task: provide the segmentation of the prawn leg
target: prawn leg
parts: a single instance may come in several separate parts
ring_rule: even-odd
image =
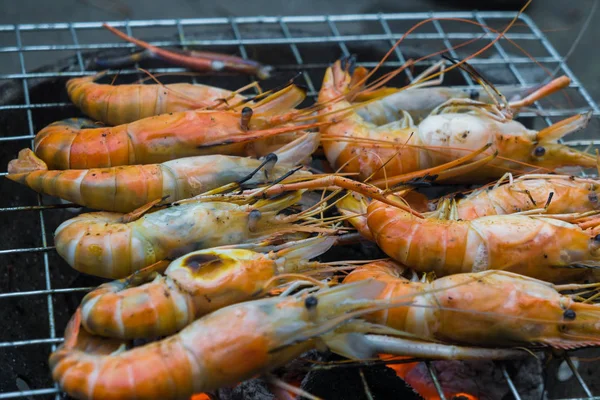
[[[175,335],[136,348],[115,353],[86,353],[83,343],[87,334],[81,327],[81,313],[80,308],[67,325],[64,343],[50,355],[49,364],[53,379],[69,395],[83,400],[94,398],[109,400],[134,397],[140,400],[190,398],[193,393],[208,392],[243,381],[285,365],[307,351],[332,342],[356,354],[370,355],[369,346],[364,346],[358,334],[358,341],[335,335],[335,329],[378,308],[377,299],[385,285],[372,280],[282,298],[278,297],[250,301],[222,308],[194,322]]]
[[[510,360],[519,359],[531,356],[530,351],[516,349],[468,347],[428,342],[381,335],[376,335],[368,334],[365,337],[367,343],[372,346],[374,352],[381,354],[387,354],[410,357],[439,360]]]

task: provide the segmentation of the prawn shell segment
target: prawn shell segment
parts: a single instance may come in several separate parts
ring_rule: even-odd
[[[575,225],[553,219],[510,215],[484,217],[469,221],[453,221],[434,219],[418,218],[403,211],[373,200],[368,209],[367,222],[375,240],[385,253],[394,259],[410,267],[423,272],[435,272],[438,277],[458,273],[484,271],[490,269],[508,271],[556,283],[567,282],[587,276],[589,272],[582,268],[569,268],[572,264],[596,261],[598,257],[593,251],[589,234]]]
[[[276,263],[264,255],[256,252],[242,249],[210,249],[193,252],[177,259],[171,264],[165,273],[176,282],[181,289],[192,296],[196,310],[202,310],[203,313],[242,301],[246,301],[254,295],[258,297],[263,287],[264,283],[276,274]]]

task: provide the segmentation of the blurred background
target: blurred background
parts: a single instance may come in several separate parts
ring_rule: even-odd
[[[387,13],[464,10],[517,10],[525,4],[524,0],[312,0],[289,0],[283,1],[261,0],[244,1],[234,0],[203,1],[193,0],[50,0],[0,0],[0,24],[41,23],[136,19],[218,17],[241,16],[318,15],[360,13]],[[568,53],[593,7],[595,0],[533,0],[526,12],[546,35],[552,44],[563,57]],[[568,59],[568,64],[596,102],[600,101],[600,74],[597,67],[600,62],[598,43],[600,36],[600,12],[593,15],[592,20],[580,41]]]

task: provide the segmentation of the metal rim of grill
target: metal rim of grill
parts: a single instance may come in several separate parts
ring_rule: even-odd
[[[211,46],[223,45],[236,46],[241,57],[248,58],[247,46],[288,45],[293,57],[293,63],[276,66],[281,69],[298,70],[304,72],[302,79],[309,90],[308,96],[315,98],[318,90],[308,71],[327,68],[327,63],[305,63],[298,45],[321,43],[333,43],[338,45],[342,55],[349,56],[348,43],[364,41],[384,41],[391,47],[405,32],[392,32],[389,24],[394,21],[420,21],[431,17],[468,19],[484,25],[493,20],[510,20],[518,15],[513,12],[441,12],[435,13],[359,14],[316,16],[209,18],[112,21],[107,23],[133,36],[134,28],[163,27],[175,29],[180,40],[148,41],[158,47],[178,46],[185,49],[189,46],[198,46],[210,50]],[[135,49],[135,45],[123,42],[116,38],[110,42],[81,44],[78,35],[83,31],[102,28],[102,22],[0,25],[0,34],[14,34],[15,45],[0,47],[0,61],[8,54],[17,54],[20,72],[0,74],[0,81],[11,80],[23,82],[24,104],[0,105],[0,110],[23,110],[27,113],[28,131],[11,136],[0,137],[0,142],[29,140],[32,147],[34,135],[41,127],[34,127],[32,110],[70,106],[70,103],[30,103],[28,80],[38,78],[65,78],[96,74],[84,68],[82,51],[121,48]],[[52,351],[64,340],[56,335],[53,295],[60,293],[89,291],[90,287],[66,288],[55,288],[51,279],[48,253],[54,250],[47,238],[44,220],[44,210],[69,207],[74,205],[44,205],[39,194],[37,204],[0,208],[0,213],[25,212],[39,217],[41,241],[40,247],[0,249],[0,255],[19,253],[42,253],[44,262],[45,287],[39,290],[16,292],[0,292],[0,299],[23,296],[46,296],[49,335],[35,339],[0,342],[0,349],[44,344],[50,346]],[[594,118],[600,118],[600,109],[535,23],[523,13],[517,20],[528,28],[526,33],[509,33],[504,36],[509,39],[536,42],[544,48],[548,56],[537,58],[539,62],[549,64],[571,79],[570,88],[576,89],[586,103],[584,109],[548,109],[536,103],[536,113],[524,112],[518,116],[541,116],[549,126],[553,117],[566,117],[578,112],[591,111]],[[76,51],[80,72],[26,72],[25,53],[39,51],[67,51]],[[495,37],[487,28],[479,27],[479,32],[448,32],[438,20],[433,20],[434,32],[412,33],[407,40],[438,40],[450,49],[452,40],[469,40],[488,33],[488,38]],[[504,39],[495,43],[492,48],[500,57],[496,59],[475,58],[469,62],[474,66],[485,64],[504,63],[520,85],[528,84],[517,66],[534,62],[525,56],[515,57],[510,55],[502,45]],[[24,32],[52,32],[57,31],[69,32],[72,44],[24,45],[22,37]],[[200,26],[218,26],[231,31],[234,39],[197,40],[186,39],[186,29]],[[244,38],[239,27],[245,24],[265,24],[280,30],[281,38]],[[337,24],[350,22],[367,22],[379,25],[380,33],[342,35]],[[41,395],[60,397],[60,392],[57,385],[51,387],[20,391],[0,392],[0,399],[18,398]],[[292,36],[289,24],[326,24],[328,32],[312,36]],[[583,398],[594,396],[567,353],[565,360],[577,381]],[[407,62],[401,47],[396,49],[384,66],[397,67]],[[506,367],[502,365],[502,373],[511,392],[516,399],[521,398]],[[445,398],[434,370],[428,361],[427,366],[441,399]],[[185,69],[169,67],[148,70],[153,73],[181,72]],[[593,140],[566,141],[569,145],[582,146],[599,143]],[[464,71],[460,71],[466,83],[465,87],[470,88],[478,86]],[[134,68],[118,70],[119,74],[140,74],[137,63]],[[374,62],[362,62],[357,63],[366,67],[376,66]],[[404,73],[408,79],[414,78],[407,68]],[[455,52],[451,49],[449,54],[455,58]],[[0,178],[7,173],[0,172]]]

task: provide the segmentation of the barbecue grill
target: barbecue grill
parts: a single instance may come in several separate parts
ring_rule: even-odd
[[[0,335],[0,399],[19,398],[64,398],[49,376],[47,356],[62,342],[62,331],[85,292],[104,281],[74,272],[54,251],[52,234],[60,223],[81,211],[80,207],[45,196],[39,196],[28,189],[2,178],[0,208],[3,229],[0,234],[0,313],[2,324]],[[429,17],[454,17],[467,19],[501,30],[517,14],[510,12],[453,12],[447,13],[376,14],[352,15],[180,19],[112,21],[108,24],[157,46],[206,49],[240,55],[275,66],[274,78],[264,83],[266,88],[274,87],[302,73],[296,80],[306,85],[310,100],[316,97],[325,69],[340,56],[356,54],[359,65],[372,68],[394,43],[414,24]],[[35,133],[52,121],[81,115],[67,98],[64,83],[71,77],[95,74],[99,70],[94,63],[95,58],[121,55],[135,51],[135,46],[122,41],[103,29],[100,22],[76,23],[0,25],[0,170],[5,171],[9,160],[15,157],[19,149],[32,145]],[[513,46],[513,42],[532,53],[538,63],[552,71],[556,69],[573,80],[565,96],[555,95],[537,102],[533,110],[521,113],[519,118],[530,127],[538,129],[578,112],[592,111],[593,117],[588,129],[571,135],[567,144],[583,147],[597,143],[591,138],[600,118],[600,109],[535,23],[526,15],[519,15],[518,22],[503,39],[469,63],[494,84],[530,85],[539,83],[547,77],[539,66]],[[478,37],[482,40],[449,52],[450,56],[461,59],[495,37],[487,28],[452,21],[436,20],[412,33],[384,64],[383,72],[399,66],[410,58],[416,58]],[[548,398],[585,398],[600,394],[596,374],[600,369],[590,359],[597,355],[597,348],[555,354],[552,362],[543,364]],[[118,83],[147,78],[138,66],[154,74],[179,73],[185,70],[153,60],[118,70]],[[249,83],[249,76],[222,75],[160,76],[163,82],[190,80],[235,89]],[[474,89],[477,85],[465,71],[454,70],[446,74],[444,84]],[[510,397],[522,398],[508,362],[498,366]],[[402,86],[440,57],[416,64],[389,84]],[[444,398],[434,361],[426,365],[440,397]],[[568,380],[552,378],[559,367]]]

